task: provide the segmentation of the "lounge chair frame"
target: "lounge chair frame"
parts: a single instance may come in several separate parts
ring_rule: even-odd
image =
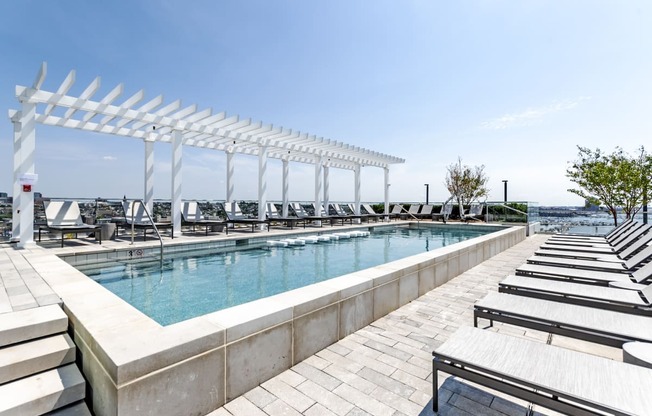
[[[615,333],[573,324],[565,322],[556,321],[544,316],[525,315],[501,309],[492,308],[485,305],[479,305],[480,301],[474,305],[474,327],[478,327],[478,318],[488,319],[492,328],[493,322],[496,321],[522,327],[588,341],[605,345],[621,348],[624,343],[632,341],[637,341],[648,342],[652,341],[652,332],[648,339],[631,336],[620,335]],[[554,302],[550,302],[561,307],[567,307],[579,308],[582,306]],[[628,319],[651,319],[647,317],[640,317],[632,315],[627,315]],[[531,302],[549,302],[544,300],[530,299]],[[504,294],[500,295],[518,299],[519,297]],[[620,312],[600,311],[603,313],[612,313],[616,314]]]
[[[172,222],[157,222],[143,221],[141,212],[136,216],[132,211],[138,200],[132,201],[124,200],[122,204],[124,217],[124,221],[118,222],[117,230],[121,225],[124,230],[143,230],[143,241],[146,241],[147,237],[147,230],[151,230],[155,232],[161,229],[170,229],[171,238],[174,239],[174,226]],[[146,209],[141,200],[138,204],[142,210]],[[132,213],[132,215],[128,215],[128,213]]]
[[[490,364],[483,366],[458,357],[434,350],[433,355],[433,412],[439,411],[438,385],[438,371],[470,381],[561,413],[584,416],[597,414],[628,415],[639,413],[640,409],[648,407],[646,402],[640,401],[634,403],[626,410],[615,408],[607,403],[598,403],[592,399],[581,397],[577,390],[568,393],[560,388],[550,388],[536,381],[536,376],[527,378],[513,376],[508,368],[501,372],[491,368]],[[568,369],[561,364],[556,364],[562,353],[565,362],[579,360],[590,364],[587,368],[573,369],[568,371],[582,371],[585,378],[604,367],[604,363],[611,361],[605,358],[589,356],[585,353],[565,349],[536,342],[531,340],[519,339],[511,336],[468,328],[462,328],[452,336],[456,338],[454,346],[472,345],[489,350],[496,347],[513,349],[525,346],[536,355],[537,361],[558,367],[560,373]],[[611,368],[618,370],[619,376],[636,372],[635,378],[621,381],[631,387],[628,391],[636,392],[641,390],[640,382],[647,379],[649,369],[633,366],[629,364],[613,362]],[[534,374],[539,365],[530,359],[525,365],[530,366]],[[586,386],[585,390],[590,390],[592,386]]]
[[[626,292],[628,295],[639,296],[639,303],[630,303],[616,299],[610,299],[593,296],[586,292],[591,289],[591,284],[587,289],[587,285],[579,283],[568,282],[543,279],[530,278],[522,276],[513,276],[526,279],[537,280],[544,282],[551,282],[558,286],[546,288],[545,284],[538,288],[522,284],[503,281],[499,282],[498,292],[503,293],[536,298],[564,303],[567,303],[639,315],[648,316],[652,316],[652,306],[649,299],[638,291],[628,290],[609,287],[599,287],[598,289],[606,291]],[[585,287],[584,291],[573,292],[569,290],[563,290],[563,285],[573,285],[567,288],[578,287]]]
[[[203,226],[205,229],[205,236],[211,231],[213,226],[223,226],[227,236],[228,234],[228,226],[225,220],[220,220],[205,219],[196,201],[187,201],[182,204],[181,215],[182,213],[182,226],[192,226],[192,231],[195,232],[195,226]],[[186,214],[194,211],[194,219],[191,214],[187,216]]]
[[[41,231],[44,229],[50,232],[57,232],[61,233],[61,247],[63,247],[66,234],[74,233],[76,238],[78,238],[78,233],[86,232],[87,233],[93,232],[100,245],[101,243],[101,224],[84,224],[81,219],[80,211],[76,201],[44,201],[46,217],[46,225],[39,226],[38,233],[38,241],[41,242]],[[47,216],[48,208],[55,204],[56,209],[58,205],[57,216],[61,210],[65,209],[64,216],[58,224],[56,218],[51,218]],[[68,225],[67,222],[73,222]]]
[[[254,233],[257,225],[267,224],[267,231],[269,232],[271,227],[270,220],[266,218],[267,219],[262,220],[255,218],[249,218],[245,217],[240,208],[237,202],[226,202],[224,205],[224,209],[228,218],[224,222],[228,224],[237,225],[235,224],[251,225],[251,232]],[[229,203],[234,205],[235,209],[235,213],[231,212],[228,208]],[[235,227],[232,228],[235,230]]]

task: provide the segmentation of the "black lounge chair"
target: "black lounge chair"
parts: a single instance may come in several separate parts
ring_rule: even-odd
[[[299,224],[303,224],[304,229],[306,225],[306,220],[303,219],[296,216],[291,216],[283,217],[281,211],[280,213],[274,203],[267,203],[267,217],[270,222],[281,222],[291,229],[295,226]],[[288,211],[292,207],[288,206]]]
[[[260,219],[245,215],[241,210],[237,202],[226,202],[224,207],[227,217],[228,218],[224,221],[228,224],[234,225],[238,224],[251,225],[252,233],[255,232],[255,226],[266,224],[268,232],[270,229],[270,221],[267,219],[262,220]],[[232,207],[229,210],[229,205]]]
[[[163,222],[152,222],[149,218],[145,205],[139,200],[132,201],[124,200],[122,204],[124,216],[124,220],[119,223],[125,230],[143,230],[143,240],[146,240],[147,236],[147,230],[153,230],[170,229],[171,238],[174,238],[174,228],[172,222],[165,221]]]
[[[602,309],[612,310],[620,312],[652,316],[652,286],[644,286],[639,290],[626,290],[621,288],[597,286],[571,282],[510,275],[499,283],[499,292],[548,300],[565,303],[570,303]]]
[[[432,220],[437,222],[440,218],[444,223],[446,223],[452,211],[453,205],[447,202],[441,206],[439,213],[433,213],[432,216]]]
[[[101,245],[101,225],[94,225],[86,224],[82,221],[81,214],[77,201],[44,201],[45,214],[46,218],[46,225],[39,226],[38,241],[41,242],[41,232],[43,228],[49,232],[56,232],[61,233],[61,248],[64,243],[64,238],[66,234],[75,234],[76,239],[78,233],[88,233],[93,232]]]
[[[182,225],[191,226],[194,233],[196,226],[203,226],[205,229],[205,234],[208,235],[209,231],[212,231],[214,226],[222,226],[227,235],[228,233],[228,224],[223,220],[206,219],[202,213],[197,201],[189,201],[187,202],[183,202],[181,210],[182,218]]]
[[[491,327],[495,321],[584,340],[620,348],[624,343],[632,341],[652,342],[652,317],[643,316],[601,309],[527,297],[518,296],[502,293],[492,292],[474,304],[474,326],[477,327],[479,318],[489,319]]]
[[[647,415],[652,408],[652,369],[621,362],[535,341],[463,326],[433,352],[433,409],[436,413],[439,409],[438,384],[438,372],[441,371],[564,414],[575,415],[607,414],[612,415]]]

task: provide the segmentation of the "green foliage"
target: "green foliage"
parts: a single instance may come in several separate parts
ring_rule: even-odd
[[[457,202],[460,212],[463,212],[463,206],[482,199],[486,199],[489,192],[487,185],[489,179],[484,172],[484,165],[471,167],[462,164],[462,160],[458,157],[458,162],[447,167],[447,173],[445,181],[445,186],[452,196]]]
[[[644,147],[640,147],[635,156],[630,156],[618,147],[610,154],[605,153],[599,149],[593,150],[579,146],[578,160],[574,161],[567,170],[566,176],[579,187],[567,190],[583,198],[593,205],[604,205],[614,219],[614,224],[617,225],[617,216],[618,208],[622,209],[627,218],[631,218],[640,209],[645,193],[650,194],[649,183],[652,173],[652,157],[646,153]]]

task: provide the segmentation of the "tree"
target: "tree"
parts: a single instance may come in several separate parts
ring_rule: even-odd
[[[578,159],[567,170],[567,177],[580,187],[567,190],[577,195],[596,205],[604,205],[613,218],[615,227],[617,223],[617,216],[618,208],[622,209],[628,219],[635,215],[640,208],[644,198],[644,193],[649,192],[648,188],[652,170],[651,158],[646,152],[644,147],[640,147],[636,156],[632,157],[625,153],[621,148],[617,147],[613,153],[607,154],[598,149],[592,150],[578,145],[579,152]]]
[[[464,206],[488,196],[489,190],[486,185],[489,179],[484,172],[484,165],[471,167],[462,164],[462,160],[458,156],[458,162],[447,167],[447,174],[445,180],[445,185],[453,198],[455,198],[458,204],[461,217],[464,212]]]

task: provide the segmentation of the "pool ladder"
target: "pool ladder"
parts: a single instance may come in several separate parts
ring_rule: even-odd
[[[164,256],[163,241],[160,233],[146,206],[142,200],[143,199],[135,199],[131,208],[131,245],[135,244],[134,243],[135,235],[135,223],[134,221],[136,204],[140,204],[142,206],[143,210],[152,226],[158,238],[160,247],[160,261],[162,265]]]

